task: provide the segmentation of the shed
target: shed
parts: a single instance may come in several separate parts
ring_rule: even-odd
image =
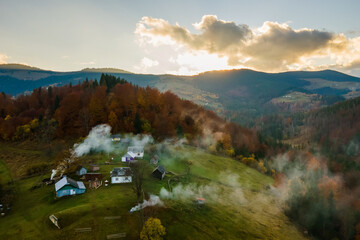
[[[75,195],[84,193],[86,188],[82,181],[76,181],[66,176],[65,176],[57,182],[55,184],[56,197],[61,197],[69,195]]]
[[[120,142],[121,141],[121,137],[120,134],[113,134],[115,135],[111,135],[111,140],[116,142]]]
[[[80,176],[85,175],[87,173],[87,169],[85,167],[81,166],[80,165],[77,169],[76,174]]]
[[[90,166],[90,170],[93,171],[99,171],[100,170],[100,166],[95,164],[91,164]]]
[[[112,184],[121,183],[131,183],[132,181],[132,173],[130,168],[128,167],[117,167],[119,168],[114,168],[111,172],[111,182]]]
[[[88,173],[83,176],[85,176],[85,180],[88,181],[101,180],[103,176],[102,175],[101,173]]]
[[[153,176],[161,180],[164,178],[166,171],[164,167],[162,166],[158,166],[157,169],[156,167],[152,173]]]
[[[159,158],[158,155],[154,154],[156,155],[152,156],[154,157],[150,159],[150,164],[152,164],[156,166],[157,166],[159,162]]]
[[[199,205],[204,205],[205,203],[205,198],[197,197],[196,199],[196,203]]]
[[[99,188],[102,184],[102,180],[101,182],[102,177],[103,177],[101,173],[88,173],[84,175],[87,182],[88,182],[89,186],[89,188],[95,189]]]

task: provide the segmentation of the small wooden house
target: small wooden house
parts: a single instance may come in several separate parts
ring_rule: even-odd
[[[101,173],[88,173],[83,176],[85,176],[85,180],[87,181],[91,181],[96,180],[96,179],[101,180],[103,176]]]
[[[85,167],[81,166],[79,166],[76,172],[76,173],[78,176],[82,176],[86,174],[87,173],[87,169]]]
[[[65,176],[57,182],[55,184],[56,197],[61,197],[69,195],[74,195],[83,194],[85,191],[85,185],[80,181],[76,181],[66,176]]]
[[[166,170],[165,169],[163,166],[158,166],[157,169],[156,167],[152,173],[153,176],[161,180],[165,177]]]
[[[197,197],[196,200],[197,205],[204,205],[205,203],[205,198],[203,198]]]
[[[159,158],[158,155],[154,155],[153,158],[150,159],[150,164],[152,164],[156,166],[157,166],[159,162]]]
[[[90,166],[90,170],[93,172],[98,171],[100,170],[100,166],[95,164],[91,164]]]
[[[121,183],[131,183],[132,181],[132,173],[130,168],[128,167],[117,167],[119,168],[114,168],[112,172],[111,170],[111,182],[112,184]]]
[[[102,180],[101,180],[103,176],[102,175],[101,173],[88,173],[84,175],[85,179],[88,183],[89,184],[89,188],[95,188],[95,189],[99,188],[102,184]]]

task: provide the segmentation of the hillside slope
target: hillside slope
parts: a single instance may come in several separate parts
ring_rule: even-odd
[[[185,186],[209,186],[216,191],[208,191],[202,196],[206,198],[206,205],[202,207],[195,205],[192,198],[183,200],[177,199],[163,199],[164,207],[149,207],[144,209],[144,215],[158,217],[166,228],[166,239],[290,239],[306,239],[301,234],[282,212],[270,190],[265,187],[274,183],[272,179],[230,158],[212,155],[197,149],[183,146],[173,149],[169,152],[160,153],[160,161],[172,174],[167,174],[164,180],[160,181],[151,177],[152,167],[148,164],[145,171],[144,192],[159,195],[161,188],[168,189],[168,180],[173,188],[181,184]],[[36,239],[105,239],[107,235],[118,233],[126,233],[126,239],[137,239],[139,234],[138,223],[138,213],[129,213],[129,209],[136,204],[136,198],[131,184],[103,186],[96,190],[87,189],[85,194],[56,200],[54,198],[54,185],[36,187],[46,175],[14,181],[17,196],[9,215],[0,219],[0,239],[17,239],[21,238]],[[84,163],[95,162],[100,164],[104,179],[108,179],[110,170],[114,167],[123,165],[119,161],[119,155],[94,154],[83,158]],[[59,218],[61,230],[52,225],[47,217],[52,214]],[[110,157],[115,157],[112,165],[103,165]],[[17,151],[16,145],[7,146],[9,151]],[[91,228],[91,232],[80,232],[79,228]],[[3,170],[2,176],[11,175],[13,172]],[[121,219],[107,220],[108,216],[117,216]],[[146,153],[144,161],[148,162],[150,155]],[[188,172],[187,168],[189,160],[193,161]],[[222,194],[215,196],[218,190]]]

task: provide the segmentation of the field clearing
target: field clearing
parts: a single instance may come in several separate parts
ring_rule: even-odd
[[[277,98],[275,98],[270,101],[276,104],[277,103],[307,103],[317,99],[317,95],[315,94],[308,94],[300,92],[292,92]]]
[[[151,176],[152,166],[146,165],[144,182],[143,186],[146,194],[154,194],[159,195],[161,188],[168,189],[168,181],[173,188],[179,185],[208,186],[216,188],[218,195],[205,191],[206,205],[201,207],[195,204],[193,199],[163,199],[164,207],[146,207],[143,212],[145,217],[152,216],[160,218],[167,231],[166,239],[290,239],[305,239],[301,232],[291,223],[278,207],[274,198],[267,186],[272,185],[273,179],[258,172],[230,158],[213,155],[191,147],[175,148],[168,152],[159,153],[160,163],[165,166],[167,170],[174,174],[167,174],[164,180],[160,181]],[[126,239],[138,239],[139,233],[139,212],[129,213],[130,208],[136,205],[136,198],[131,184],[110,185],[108,188],[103,186],[96,190],[87,189],[85,194],[58,199],[54,199],[54,185],[44,186],[31,190],[36,185],[51,174],[15,181],[17,198],[13,204],[11,212],[5,217],[0,218],[0,239],[105,239],[108,234],[126,233]],[[88,162],[104,163],[112,155],[102,154],[93,154],[83,158]],[[112,168],[124,165],[118,161],[113,165],[101,165],[101,172],[104,176],[103,180],[108,179]],[[59,218],[61,230],[57,229],[48,218],[52,214]],[[151,156],[145,155],[144,161],[148,161]],[[230,183],[226,176],[234,176]],[[90,229],[90,231],[80,231],[76,229]],[[113,219],[105,219],[112,216],[118,216]],[[1,172],[4,164],[0,165]]]

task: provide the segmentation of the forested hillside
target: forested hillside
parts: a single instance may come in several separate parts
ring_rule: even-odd
[[[0,137],[5,140],[21,140],[41,135],[47,139],[85,136],[93,126],[102,123],[109,123],[114,133],[122,132],[149,133],[156,139],[160,140],[172,137],[184,138],[198,145],[205,145],[210,148],[226,152],[229,156],[256,154],[262,157],[266,150],[265,145],[260,142],[255,131],[244,128],[236,124],[224,121],[214,113],[189,101],[182,100],[171,92],[160,93],[157,89],[148,87],[144,88],[133,85],[122,79],[107,75],[102,75],[99,82],[95,81],[85,81],[81,84],[74,86],[70,85],[59,87],[38,88],[30,95],[18,97],[14,99],[3,93],[0,99]]]
[[[346,171],[352,169],[360,170],[360,166],[359,162],[360,158],[360,98],[353,99],[341,102],[329,107],[310,113],[306,126],[310,129],[311,140],[319,144],[323,153],[329,156],[329,158],[338,163],[333,166],[336,171]]]

